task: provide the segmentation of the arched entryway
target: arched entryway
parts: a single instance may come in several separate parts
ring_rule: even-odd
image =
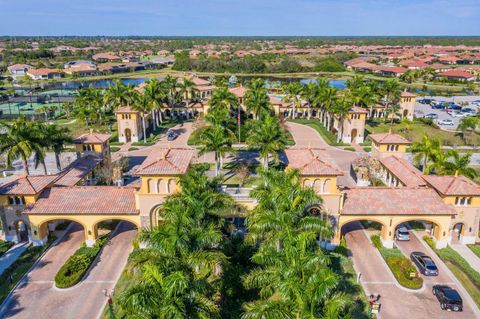
[[[131,221],[119,218],[117,219],[106,219],[98,221],[93,227],[94,238],[98,239],[98,238],[106,236],[114,237],[124,232],[129,231],[136,231],[140,226]]]
[[[408,111],[406,108],[403,112],[403,118],[406,118],[408,115]]]
[[[131,129],[127,128],[125,130],[125,139],[126,143],[132,142],[131,141],[132,134]]]
[[[451,240],[453,244],[458,243],[459,243],[461,239],[464,234],[465,229],[465,225],[462,223],[456,223],[453,227],[451,235],[452,239]]]
[[[87,237],[85,225],[79,221],[72,219],[57,219],[53,218],[44,222],[38,227],[38,231],[41,235],[44,243],[52,242],[57,239],[62,237],[68,233],[67,240],[76,240],[79,242],[85,241]],[[35,229],[33,235],[37,236]]]
[[[355,128],[356,129],[352,129],[351,134],[351,142],[352,144],[356,144],[356,140],[358,133],[357,129]]]
[[[17,242],[25,242],[29,241],[29,226],[22,220],[17,220],[14,224],[15,229],[17,237]]]

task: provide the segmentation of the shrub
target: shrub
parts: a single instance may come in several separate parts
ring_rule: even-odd
[[[355,150],[355,148],[351,147],[345,147],[344,150],[349,151],[350,151],[354,152]]]
[[[0,240],[0,256],[2,255],[12,247],[14,243],[12,242]]]
[[[135,151],[139,149],[135,147],[131,147],[127,150],[130,151]]]
[[[111,153],[112,152],[116,152],[120,150],[121,148],[120,147],[112,146],[110,148]]]
[[[371,151],[371,147],[363,147],[363,150],[368,153],[369,152]]]
[[[420,289],[423,284],[423,279],[419,277],[416,269],[410,260],[403,256],[393,256],[385,259],[389,267],[400,285],[410,289]],[[415,277],[410,277],[411,272],[415,274]]]
[[[382,243],[379,235],[372,235],[371,238],[372,244],[378,249],[379,249],[383,248],[383,244]]]
[[[346,241],[343,237],[340,241],[340,244],[336,247],[335,248],[334,252],[340,254],[344,256],[347,256],[347,248]]]
[[[435,244],[433,240],[430,236],[426,235],[422,237],[425,242],[434,250],[436,249]]]
[[[92,263],[97,255],[100,251],[103,246],[109,241],[109,237],[105,236],[99,238],[92,247],[86,247],[84,243],[72,256],[69,257],[69,258],[56,274],[55,279],[55,283],[58,288],[66,288],[71,287],[78,283],[89,269]]]

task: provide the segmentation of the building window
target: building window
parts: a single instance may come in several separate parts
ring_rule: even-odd
[[[8,199],[9,205],[23,205],[25,204],[25,200],[23,196],[9,196]]]
[[[467,206],[471,205],[471,202],[472,198],[470,197],[456,197],[455,201],[455,205],[458,206]]]

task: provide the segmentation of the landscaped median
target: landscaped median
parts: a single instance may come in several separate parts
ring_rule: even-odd
[[[468,245],[468,246],[476,256],[480,258],[480,244],[470,244],[472,245]]]
[[[423,239],[432,249],[446,265],[455,276],[459,280],[478,306],[480,307],[480,273],[473,269],[470,265],[462,256],[450,247],[440,249],[436,249],[434,242],[432,238],[428,236],[424,236]]]
[[[92,247],[86,247],[84,242],[82,245],[65,263],[56,274],[55,279],[55,284],[57,288],[68,288],[78,284],[90,267],[103,246],[109,241],[110,237],[106,235],[97,239],[95,243]]]
[[[395,277],[399,284],[404,287],[410,289],[420,289],[423,285],[423,279],[419,275],[417,270],[410,260],[406,257],[403,254],[399,249],[391,249],[383,247],[380,237],[378,235],[374,235],[370,237],[373,245],[377,248]]]
[[[11,248],[14,244],[13,242],[6,241],[0,240],[0,257]]]

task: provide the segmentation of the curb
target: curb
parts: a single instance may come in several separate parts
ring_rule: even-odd
[[[89,267],[78,283],[70,287],[64,288],[58,288],[56,285],[55,280],[53,280],[53,289],[60,292],[65,291],[69,291],[77,288],[81,286],[90,273],[93,265],[95,265],[98,261],[103,250],[107,245],[113,236],[117,234],[119,228],[122,224],[122,222],[119,222],[115,229],[111,232],[109,234],[109,240],[99,251]]]
[[[70,231],[71,228],[73,227],[74,223],[71,223],[65,230],[64,234],[51,243],[49,246],[40,256],[28,270],[12,288],[9,293],[4,300],[0,305],[0,316],[2,315],[4,310],[3,310],[5,306],[9,304],[13,294],[13,292],[19,285],[23,283],[25,279],[32,270],[36,268],[36,267],[40,262],[48,251],[49,251],[51,247],[58,244]]]
[[[392,271],[386,262],[386,261],[379,251],[375,246],[374,248],[375,250],[377,255],[383,262],[383,264],[387,269],[393,280],[394,285],[400,289],[410,293],[422,293],[426,290],[426,285],[425,280],[423,280],[422,285],[422,287],[418,289],[413,289],[407,288],[403,286],[399,283],[397,279],[394,275]],[[363,225],[361,226],[365,235],[368,239],[369,242],[373,245],[367,232],[363,227]],[[400,250],[404,256],[404,252]]]
[[[480,317],[480,310],[468,292],[463,286],[462,284],[457,278],[451,271],[445,263],[435,251],[420,237],[419,236],[416,231],[413,230],[412,232],[422,244],[427,251],[431,254],[437,256],[442,262],[444,270],[453,280],[458,288],[461,292],[466,300],[467,300],[469,305],[476,316]]]

